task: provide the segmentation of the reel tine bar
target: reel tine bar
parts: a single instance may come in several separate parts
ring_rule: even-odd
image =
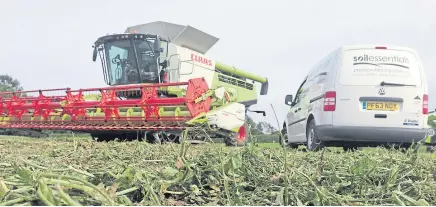
[[[187,82],[152,84],[140,84],[73,90],[66,88],[30,91],[0,92],[0,128],[26,128],[49,129],[88,130],[161,130],[182,129],[186,127],[185,122],[202,113],[210,110],[211,102],[211,97],[202,97],[209,89],[207,84],[203,78],[195,78]],[[185,93],[185,97],[161,97],[170,92],[169,87],[188,86],[184,92],[182,88],[175,89]],[[118,97],[119,94],[127,91],[140,91],[140,97],[128,99]],[[86,94],[92,94],[100,98],[95,100],[89,100]],[[30,96],[25,94],[37,91],[38,95]],[[49,95],[48,92],[56,92],[62,95]]]

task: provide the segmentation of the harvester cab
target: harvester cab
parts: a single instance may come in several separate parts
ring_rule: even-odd
[[[0,93],[1,104],[0,111],[4,114],[0,121],[0,128],[56,129],[89,132],[93,137],[103,140],[144,138],[151,141],[166,141],[175,142],[182,137],[193,139],[223,138],[228,146],[246,141],[246,115],[249,107],[257,103],[258,93],[254,82],[261,83],[260,95],[266,95],[268,90],[268,79],[211,59],[205,54],[219,39],[192,27],[163,22],[154,22],[127,28],[124,33],[107,35],[97,39],[94,44],[93,61],[99,56],[102,66],[104,79],[108,87],[73,90],[69,89],[52,89],[28,91],[6,92]]]
[[[261,91],[261,95],[266,95],[268,90],[268,83],[266,78],[255,75],[218,62],[209,58],[205,54],[219,39],[190,26],[185,26],[159,21],[130,27],[126,29],[125,33],[108,35],[101,37],[95,42],[94,47],[93,59],[95,62],[98,55],[102,61],[103,73],[105,82],[109,85],[121,85],[141,83],[161,83],[186,81],[190,79],[204,77],[209,87],[213,87],[217,73],[229,76],[246,83],[250,80],[258,82],[262,84]],[[251,87],[250,83],[246,87]]]
[[[102,37],[97,40],[94,45],[93,60],[95,62],[98,54],[102,63],[104,78],[105,82],[110,86],[131,84],[148,83],[161,83],[162,80],[158,73],[166,68],[164,63],[159,62],[160,57],[163,50],[160,37],[156,35],[142,34],[115,34]],[[169,43],[165,40],[161,40],[166,44]]]

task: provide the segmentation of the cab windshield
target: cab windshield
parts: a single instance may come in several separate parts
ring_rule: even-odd
[[[147,40],[136,40],[126,39],[124,40],[118,40],[106,42],[104,46],[106,55],[107,69],[107,73],[109,85],[119,85],[141,83],[159,83],[158,73],[157,58],[152,49],[153,41]]]

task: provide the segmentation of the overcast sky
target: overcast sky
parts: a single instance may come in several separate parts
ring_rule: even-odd
[[[295,94],[297,88],[308,71],[318,60],[334,49],[345,44],[390,44],[410,47],[418,51],[425,67],[429,84],[430,108],[436,108],[436,0],[316,0],[251,1],[221,0],[217,1],[187,0],[180,1],[172,0],[147,1],[121,0],[86,0],[61,1],[49,0],[26,1],[20,0],[0,0],[0,23],[2,32],[0,36],[0,70],[18,79],[26,89],[66,87],[81,88],[106,85],[104,84],[100,62],[92,62],[92,44],[100,36],[110,33],[123,32],[129,26],[160,20],[194,27],[220,38],[219,42],[207,53],[213,58],[227,64],[267,77],[270,82],[269,94],[265,97],[260,97],[258,105],[252,109],[267,109],[267,120],[276,122],[270,106],[272,102],[282,124],[288,108],[284,103],[284,95]]]

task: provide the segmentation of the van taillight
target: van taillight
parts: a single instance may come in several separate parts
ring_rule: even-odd
[[[423,99],[422,113],[424,114],[428,114],[428,95],[426,94],[424,94]]]
[[[334,91],[327,91],[324,96],[324,111],[335,111],[336,101],[336,92]]]

